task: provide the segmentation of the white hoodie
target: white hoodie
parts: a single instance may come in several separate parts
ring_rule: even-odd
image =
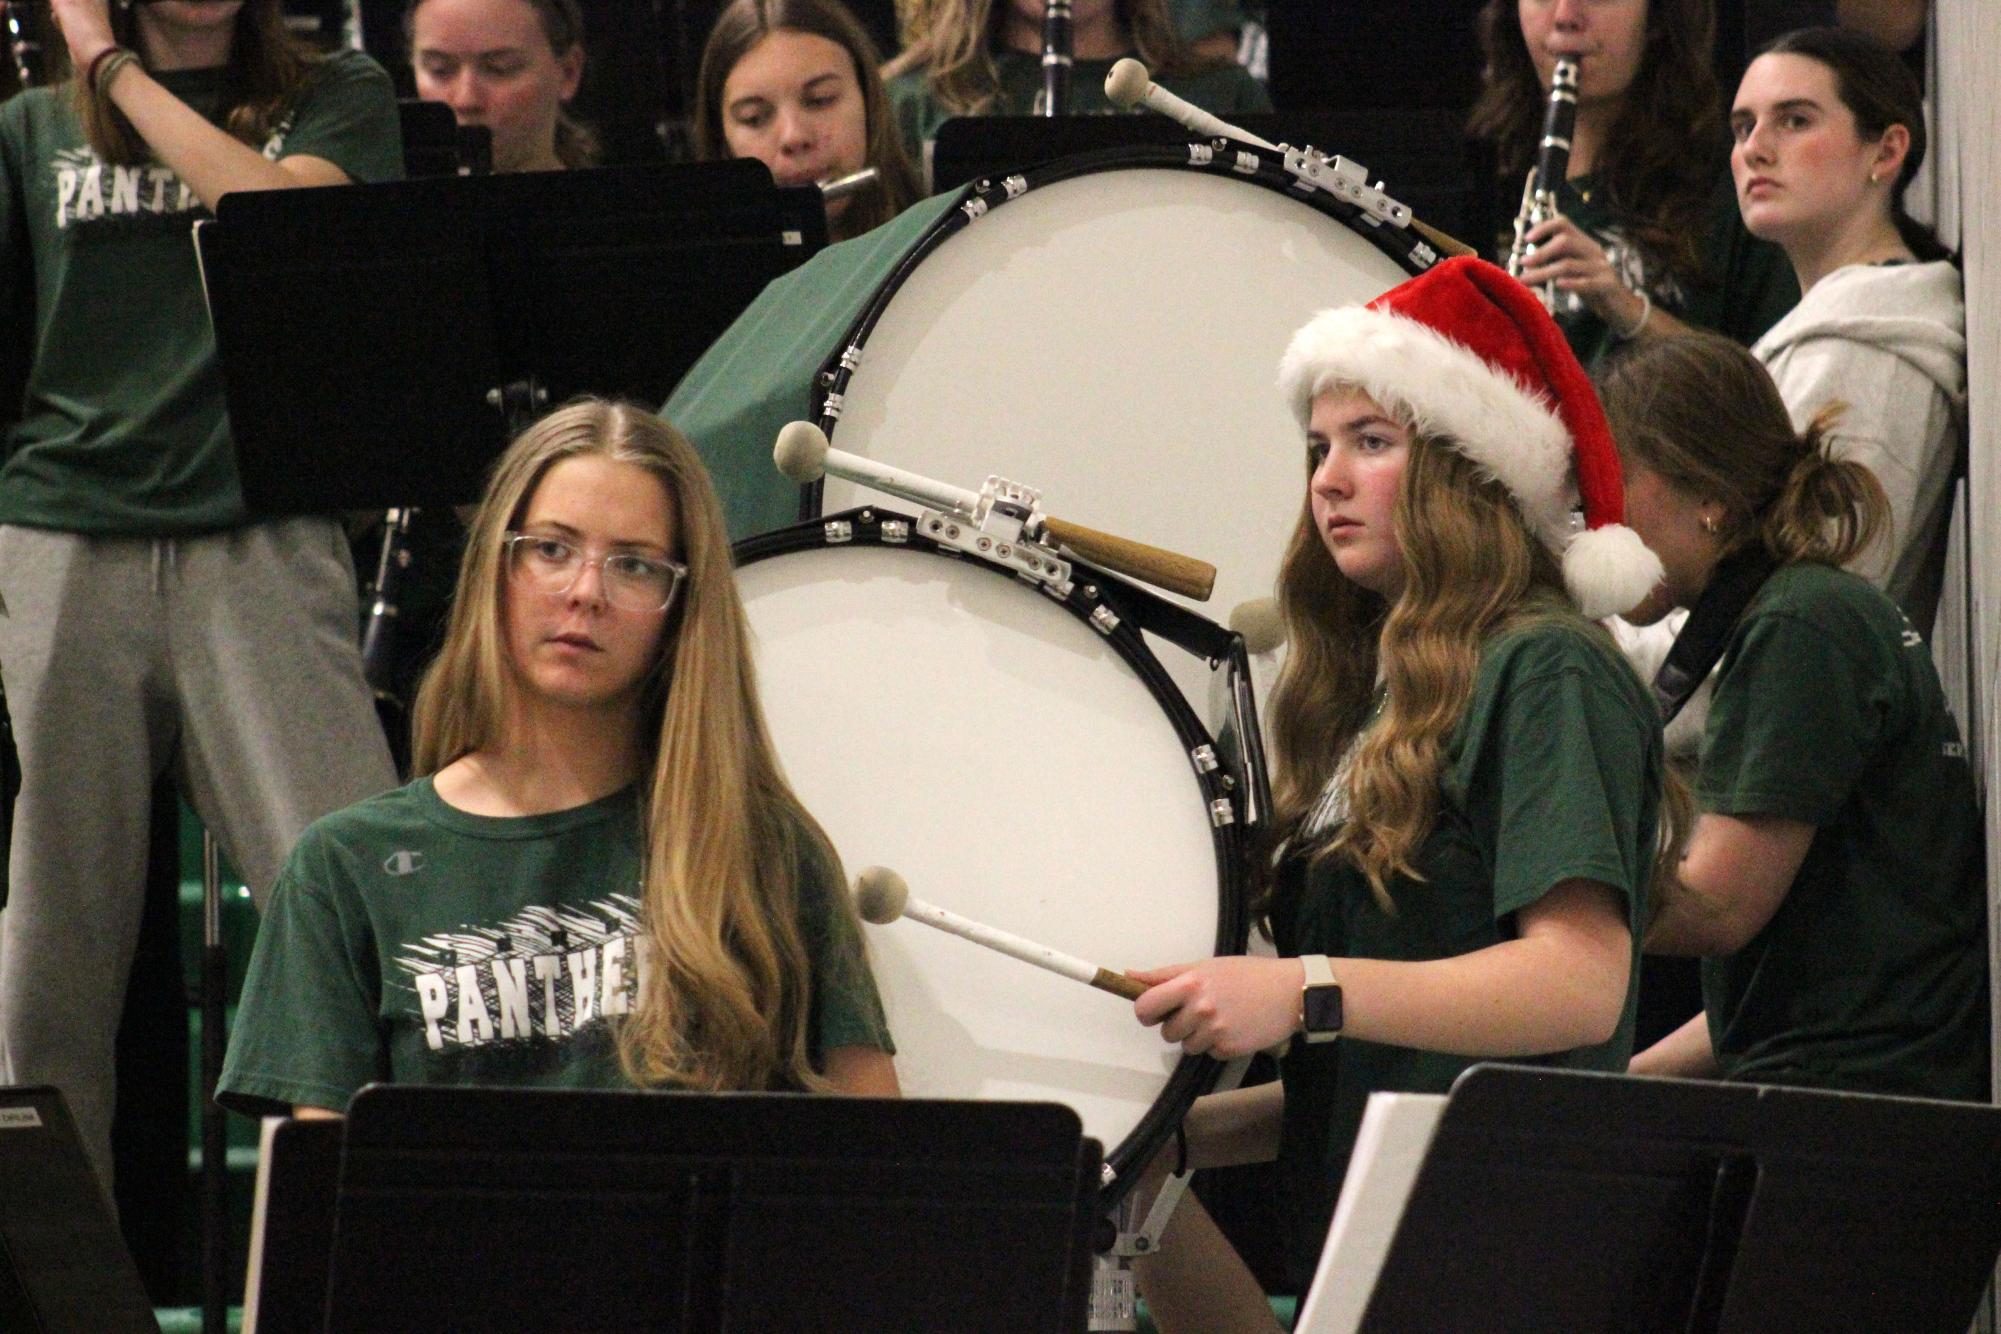
[[[1802,429],[1831,400],[1848,405],[1833,432],[1834,454],[1869,466],[1888,494],[1892,512],[1892,533],[1852,566],[1895,599],[1919,630],[1929,636],[1939,598],[1953,469],[1958,455],[1966,381],[1962,278],[1952,264],[1848,265],[1825,276],[1751,348],[1772,374],[1796,426]]]

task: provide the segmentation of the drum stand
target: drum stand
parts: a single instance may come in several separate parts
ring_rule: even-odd
[[[1169,1175],[1141,1219],[1137,1217],[1137,1204],[1131,1192],[1122,1197],[1107,1219],[1116,1231],[1110,1248],[1095,1255],[1088,1330],[1094,1331],[1137,1331],[1137,1280],[1131,1262],[1159,1251],[1161,1236],[1192,1181],[1193,1169]],[[1238,1087],[1252,1059],[1242,1057],[1226,1063],[1213,1091],[1226,1091]]]

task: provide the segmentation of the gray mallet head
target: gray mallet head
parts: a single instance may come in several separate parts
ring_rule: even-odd
[[[826,434],[815,424],[805,421],[793,421],[782,428],[777,437],[773,457],[778,470],[789,479],[801,484],[809,483],[824,476],[826,456],[830,447]]]
[[[903,877],[892,869],[880,866],[870,866],[856,876],[854,895],[859,916],[873,924],[887,924],[898,920],[902,915],[909,896],[908,886]]]
[[[1229,616],[1229,628],[1243,638],[1247,651],[1253,654],[1268,653],[1284,643],[1286,636],[1285,627],[1275,598],[1266,597],[1248,600],[1237,605]]]
[[[1106,77],[1105,92],[1108,99],[1115,106],[1129,108],[1139,103],[1152,83],[1147,67],[1137,59],[1126,57],[1115,63]]]

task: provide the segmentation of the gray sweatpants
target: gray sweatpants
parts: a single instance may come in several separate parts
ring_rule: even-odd
[[[0,525],[0,670],[25,774],[14,831],[10,901],[0,913],[0,1069],[11,1083],[53,1083],[64,1092],[101,1181],[110,1190],[114,1044],[141,914],[148,843],[149,789],[169,770],[262,905],[294,840],[317,817],[393,786],[395,776],[357,656],[357,596],[347,546],[331,520],[298,517],[187,539],[96,537]]]

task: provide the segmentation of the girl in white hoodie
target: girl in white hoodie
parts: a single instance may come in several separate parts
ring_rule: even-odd
[[[1960,273],[1934,236],[1905,213],[1903,193],[1924,159],[1926,130],[1918,85],[1899,58],[1865,38],[1839,29],[1818,27],[1789,33],[1770,44],[1747,68],[1732,109],[1733,172],[1740,209],[1750,232],[1781,245],[1797,272],[1803,300],[1752,347],[1774,378],[1796,426],[1803,427],[1833,400],[1846,404],[1831,441],[1836,456],[1865,464],[1876,474],[1891,501],[1891,534],[1852,565],[1888,593],[1928,637],[1939,598],[1952,476],[1958,456],[1965,383],[1964,311]]]

